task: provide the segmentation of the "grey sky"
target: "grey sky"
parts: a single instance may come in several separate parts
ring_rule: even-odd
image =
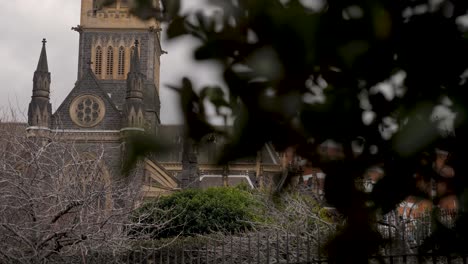
[[[5,113],[9,113],[12,107],[18,113],[17,120],[26,121],[27,109],[32,91],[32,78],[39,57],[42,37],[48,38],[47,48],[49,67],[52,76],[51,95],[51,101],[54,111],[73,87],[77,78],[78,34],[70,28],[79,24],[80,8],[81,0],[15,0],[13,1],[2,1],[2,9],[0,9],[0,79],[2,86],[0,90],[0,119],[5,119]],[[220,82],[212,64],[208,63],[196,64],[192,59],[191,48],[197,45],[196,41],[190,38],[184,38],[169,42],[163,38],[163,49],[170,53],[162,56],[161,71],[161,80],[162,122],[167,124],[180,122],[177,99],[174,92],[166,88],[165,84],[178,83],[180,77],[186,75],[192,78],[196,85],[200,85]],[[202,0],[188,0],[184,2],[184,10],[200,8]]]

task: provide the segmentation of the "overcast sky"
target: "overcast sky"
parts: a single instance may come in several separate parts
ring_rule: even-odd
[[[3,112],[0,116],[5,121],[5,112],[10,112],[11,107],[19,113],[17,118],[22,121],[26,121],[27,109],[32,92],[32,80],[34,71],[37,65],[43,38],[47,38],[47,48],[49,68],[52,80],[51,89],[51,102],[54,111],[72,89],[77,79],[78,33],[70,29],[80,23],[80,6],[81,0],[19,0],[9,1],[3,0],[0,12],[0,80],[1,84],[0,95],[0,107]],[[161,84],[162,122],[166,124],[181,123],[178,111],[178,102],[174,92],[166,88],[164,84],[178,83],[180,77],[186,75],[192,78],[196,85],[219,83],[216,71],[210,63],[197,64],[192,60],[191,49],[198,43],[189,37],[168,42],[163,38],[163,49],[169,53],[162,56],[161,71]],[[186,0],[183,7],[184,11],[199,8],[201,0]]]

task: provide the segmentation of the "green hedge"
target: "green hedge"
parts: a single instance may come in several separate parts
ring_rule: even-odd
[[[261,208],[260,203],[247,191],[240,188],[211,188],[204,190],[194,189],[181,191],[169,196],[160,198],[157,200],[149,201],[139,208],[132,217],[134,224],[129,233],[135,236],[146,236],[153,239],[171,237],[179,235],[184,236],[198,234],[206,234],[215,232],[234,233],[248,230],[252,228],[252,222],[258,220],[258,213]],[[166,223],[162,227],[161,223]]]

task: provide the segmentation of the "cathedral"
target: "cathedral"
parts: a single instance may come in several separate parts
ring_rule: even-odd
[[[183,139],[183,125],[162,125],[160,119],[160,109],[165,99],[160,97],[160,67],[164,67],[159,61],[164,52],[161,47],[161,27],[159,21],[153,20],[143,21],[130,14],[127,0],[118,0],[113,5],[102,8],[96,8],[94,0],[81,0],[81,23],[73,28],[79,35],[79,51],[76,83],[62,103],[53,112],[50,100],[51,74],[48,68],[46,45],[46,40],[42,40],[42,47],[36,71],[34,71],[32,96],[28,111],[27,136],[45,139],[55,137],[73,142],[82,152],[93,153],[96,148],[105,148],[104,165],[112,178],[121,175],[127,135],[132,132],[144,133],[156,137],[168,138],[176,147],[167,154],[148,157],[139,162],[136,171],[141,175],[144,196],[151,197],[172,193],[183,188],[203,188],[213,186],[226,186],[244,183],[253,188],[261,186],[274,174],[282,171],[284,166],[279,155],[269,144],[253,158],[237,161],[224,166],[218,166],[214,161],[215,153],[221,149],[220,143],[214,140],[202,149]]]

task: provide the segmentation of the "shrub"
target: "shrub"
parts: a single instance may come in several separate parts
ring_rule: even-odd
[[[134,225],[130,231],[130,235],[146,236],[151,239],[171,237],[179,235],[205,234],[215,232],[234,233],[251,229],[253,224],[254,219],[258,219],[257,213],[260,208],[260,203],[256,201],[252,194],[240,188],[211,188],[204,190],[185,190],[166,197],[162,197],[156,200],[148,201],[138,209],[132,217]]]

